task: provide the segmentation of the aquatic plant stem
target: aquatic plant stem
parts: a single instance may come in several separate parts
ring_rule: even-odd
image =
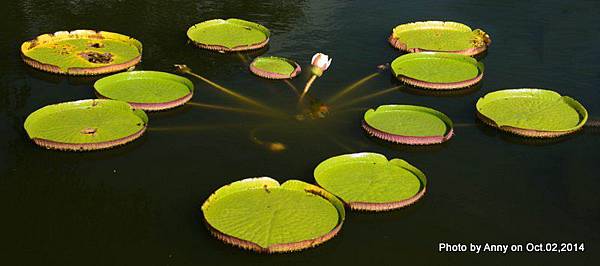
[[[293,84],[288,80],[282,80],[292,89],[293,93],[294,91],[296,95],[300,96],[300,94],[298,90],[294,84]]]
[[[250,140],[254,143],[264,147],[273,152],[280,152],[285,150],[286,149],[286,145],[280,142],[272,142],[260,140],[256,135],[257,131],[258,131],[262,128],[255,128],[250,131]]]
[[[337,101],[343,96],[348,93],[357,88],[361,85],[375,77],[379,75],[381,73],[377,72],[369,75],[351,84],[336,94],[326,101],[327,103],[331,104]]]
[[[360,102],[386,94],[396,90],[402,86],[396,86],[391,88],[390,88],[374,93],[360,97],[354,99],[334,107],[337,109],[343,107],[350,106]]]
[[[188,102],[187,105],[195,107],[199,107],[203,108],[219,110],[226,111],[242,113],[246,113],[260,115],[267,116],[280,117],[274,114],[255,110],[250,110],[241,108],[231,107],[226,106],[209,104],[194,102]]]
[[[233,123],[231,124],[213,124],[209,125],[191,126],[181,126],[159,127],[149,127],[147,130],[150,132],[161,132],[182,131],[192,131],[211,130],[220,129],[228,127],[240,127],[245,125],[237,123]]]
[[[279,111],[269,107],[257,101],[242,95],[224,87],[204,77],[193,72],[185,65],[174,65],[182,72],[191,75],[201,80],[219,90],[245,103],[273,113],[284,114]]]
[[[236,53],[243,63],[247,65],[248,63],[248,58],[247,60],[246,56],[239,52]]]
[[[305,87],[299,99],[299,103],[303,103],[302,102],[304,98],[308,92],[314,81],[316,80],[317,76],[318,75],[312,75],[305,86]]]

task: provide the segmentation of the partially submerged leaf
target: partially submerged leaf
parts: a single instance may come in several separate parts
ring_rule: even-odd
[[[388,141],[405,144],[416,144],[418,145],[440,143],[452,138],[453,130],[452,122],[445,114],[430,108],[420,106],[406,105],[384,105],[379,107],[375,110],[371,109],[364,114],[363,127],[368,133],[374,136]]]
[[[395,27],[389,39],[390,43],[395,47],[402,50],[410,52],[436,51],[458,53],[468,55],[475,55],[485,51],[491,42],[489,36],[481,30],[473,30],[469,27],[463,24],[455,22],[430,21],[403,24]]]
[[[509,89],[492,92],[479,99],[476,105],[478,115],[485,123],[509,132],[521,135],[535,137],[556,137],[575,132],[581,128],[587,120],[588,116],[587,110],[577,101],[569,97],[561,95],[551,90],[535,89],[524,88],[526,89]]]
[[[41,35],[34,39],[23,43],[21,46],[21,53],[24,61],[31,66],[45,71],[62,74],[81,75],[88,75],[109,73],[127,69],[137,64],[141,60],[142,46],[140,42],[127,36],[110,32],[86,30],[77,30],[69,32],[62,31],[51,34],[47,34]]]
[[[425,52],[421,53],[415,53],[402,55],[394,60],[391,65],[393,74],[400,80],[415,86],[433,89],[455,89],[467,87],[475,84],[479,82],[483,76],[483,64],[468,56],[458,54],[431,52]]]
[[[130,71],[109,76],[98,80],[94,85],[97,94],[102,97],[117,100],[125,101],[131,104],[135,109],[152,110],[162,110],[175,107],[184,104],[192,98],[194,85],[189,79],[169,73],[153,71]]]
[[[263,177],[246,179],[232,183],[219,189],[210,196],[202,206],[202,210],[205,220],[211,231],[217,238],[234,245],[260,252],[283,252],[303,249],[317,245],[331,238],[339,231],[345,217],[343,204],[335,197],[321,188],[300,181],[290,180],[281,185],[271,178]]]
[[[120,101],[95,99],[93,100],[83,100],[49,105],[37,110],[28,116],[24,124],[25,129],[31,139],[38,144],[47,148],[67,150],[93,150],[107,148],[123,144],[131,141],[142,135],[146,128],[148,119],[145,113],[139,110],[134,110],[128,103]]]
[[[187,34],[188,38],[192,40],[195,44],[202,48],[220,51],[237,51],[257,49],[265,46],[268,42],[270,35],[269,30],[260,24],[243,20],[230,18],[226,20],[220,19],[215,19],[202,22],[192,26],[188,29]]]
[[[353,209],[379,211],[400,208],[415,202],[424,194],[427,182],[424,174],[415,167],[400,159],[387,160],[385,156],[375,153],[356,153],[332,157],[319,164],[314,171],[315,179],[320,186],[339,197]]]
[[[283,79],[292,78],[296,76],[301,70],[300,66],[295,62],[289,59],[285,58],[272,56],[266,57],[258,57],[254,59],[250,65],[250,70],[255,74],[262,77],[273,79]]]

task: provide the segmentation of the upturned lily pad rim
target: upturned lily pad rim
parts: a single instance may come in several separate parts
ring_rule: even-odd
[[[553,90],[534,88],[516,88],[512,89],[504,89],[488,93],[479,99],[476,104],[476,113],[478,118],[483,122],[488,125],[510,133],[526,137],[549,138],[558,137],[574,133],[581,129],[584,126],[588,119],[588,113],[584,106],[576,100],[570,97],[561,95]],[[580,120],[578,124],[570,129],[562,130],[541,130],[522,128],[506,125],[500,125],[490,117],[486,116],[480,112],[481,108],[492,99],[517,97],[524,94],[532,95],[532,93],[539,95],[542,94],[554,97],[559,97],[579,114]]]
[[[260,24],[253,22],[245,20],[234,18],[230,18],[226,19],[214,19],[203,21],[199,23],[192,25],[187,31],[187,36],[197,47],[209,50],[221,52],[230,52],[243,51],[254,50],[259,49],[267,45],[270,39],[270,30],[264,26]],[[210,25],[217,22],[220,23],[224,22],[241,25],[252,28],[261,32],[265,35],[266,39],[264,41],[257,43],[244,45],[240,45],[235,47],[227,47],[222,45],[206,44],[201,43],[196,41],[191,38],[189,33],[196,28],[206,25]]]
[[[388,42],[394,47],[402,51],[411,53],[426,52],[444,52],[460,54],[471,56],[478,55],[486,51],[491,44],[491,40],[488,34],[487,34],[481,29],[472,30],[472,28],[462,23],[450,21],[420,21],[402,24],[401,24],[394,27],[391,34],[388,39]],[[469,48],[461,50],[449,51],[440,51],[430,50],[418,47],[408,48],[406,42],[397,38],[397,33],[404,30],[425,29],[430,29],[435,28],[455,30],[470,32],[480,31],[482,36],[484,45],[482,46]]]
[[[57,74],[76,75],[97,75],[117,72],[127,69],[136,65],[141,61],[142,53],[142,44],[137,40],[126,35],[107,31],[90,30],[80,29],[81,30],[65,31],[58,31],[53,33],[43,34],[23,43],[22,44],[20,50],[23,61],[31,67],[44,71]],[[84,68],[72,67],[65,70],[58,66],[42,62],[29,57],[25,54],[25,52],[34,48],[41,43],[45,43],[67,39],[72,39],[75,38],[104,39],[112,39],[122,41],[128,43],[137,48],[139,55],[131,60],[120,64],[110,64],[105,66]]]
[[[338,224],[330,231],[326,234],[316,238],[304,240],[296,242],[275,244],[265,247],[263,247],[251,241],[238,238],[221,232],[215,228],[207,221],[206,217],[203,218],[206,225],[213,236],[226,243],[246,249],[261,253],[276,253],[296,251],[316,246],[329,240],[335,236],[340,231],[345,219],[345,211],[344,204],[335,196],[329,192],[317,186],[297,180],[289,180],[281,184],[275,179],[268,177],[258,177],[254,178],[248,178],[233,182],[218,189],[210,195],[206,201],[202,204],[201,209],[203,213],[210,205],[214,201],[227,195],[246,190],[253,189],[285,189],[297,191],[301,191],[319,196],[332,204],[338,212]]]
[[[390,66],[394,76],[399,80],[413,86],[427,89],[440,90],[463,89],[475,85],[480,82],[483,77],[484,71],[484,66],[482,62],[479,62],[475,59],[466,55],[443,52],[420,52],[418,53],[411,53],[402,55],[393,60]],[[447,59],[464,61],[478,68],[478,75],[470,79],[458,82],[434,82],[412,78],[398,73],[394,66],[395,65],[408,60],[413,60],[416,59]]]
[[[390,105],[382,105],[374,109],[367,110],[363,115],[362,126],[367,132],[369,134],[380,139],[400,144],[417,145],[425,145],[442,143],[449,140],[454,135],[453,122],[448,116],[441,112],[428,107],[412,105],[398,105],[392,104]],[[423,112],[436,116],[446,124],[446,133],[441,136],[407,136],[399,135],[377,129],[375,125],[370,125],[367,121],[370,116],[377,114],[376,112],[391,111],[394,110],[406,110]]]
[[[318,164],[313,173],[316,181],[318,176],[329,168],[341,164],[365,160],[373,162],[388,163],[393,166],[402,168],[412,173],[417,177],[421,184],[420,191],[412,197],[399,201],[383,203],[363,202],[347,202],[341,199],[346,205],[353,210],[366,211],[386,211],[393,210],[408,206],[413,204],[417,201],[422,198],[426,191],[428,181],[426,175],[419,169],[404,160],[395,158],[390,160],[388,160],[386,156],[378,153],[368,152],[362,152],[358,153],[346,154],[331,157]]]
[[[132,108],[130,105],[125,102],[106,99],[85,99],[81,100],[58,103],[45,106],[29,114],[24,123],[24,127],[30,137],[34,143],[45,148],[67,151],[89,151],[107,149],[126,144],[142,136],[147,129],[148,117],[144,111]],[[121,104],[128,106],[133,114],[138,117],[143,124],[141,129],[131,135],[109,141],[89,143],[72,143],[62,142],[36,137],[32,137],[29,131],[29,125],[34,118],[52,110],[52,109],[63,108],[81,108],[88,105],[94,106],[98,103],[105,103],[118,105]]]
[[[272,79],[290,79],[296,77],[301,71],[300,65],[296,62],[290,59],[282,57],[274,56],[261,56],[255,58],[250,64],[249,68],[251,72],[258,76],[265,78]],[[256,60],[260,60],[263,59],[275,59],[284,61],[292,66],[294,69],[290,74],[286,75],[278,73],[266,71],[255,66],[254,63]]]
[[[142,71],[130,71],[116,74],[99,79],[94,84],[95,91],[99,98],[112,99],[108,96],[102,94],[101,89],[104,86],[108,86],[110,82],[121,80],[127,80],[133,77],[140,79],[166,79],[180,83],[184,85],[189,89],[189,93],[182,97],[170,101],[158,103],[128,102],[134,109],[139,109],[149,111],[159,111],[174,108],[182,105],[189,101],[193,97],[194,87],[193,82],[186,78],[181,76],[165,72],[144,70]],[[121,100],[119,99],[113,99],[114,100]]]

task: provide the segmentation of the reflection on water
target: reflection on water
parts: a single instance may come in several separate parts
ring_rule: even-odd
[[[0,63],[0,164],[0,208],[5,216],[0,222],[0,231],[4,238],[2,260],[22,265],[53,264],[131,265],[314,264],[383,265],[399,260],[434,265],[469,265],[477,258],[437,253],[435,248],[440,241],[515,243],[533,241],[581,241],[591,248],[599,243],[600,202],[594,188],[600,185],[597,175],[600,139],[596,129],[587,127],[580,133],[546,143],[506,134],[478,122],[474,115],[476,99],[491,91],[504,88],[527,87],[550,88],[581,101],[593,117],[599,117],[600,104],[597,44],[600,40],[600,6],[597,1],[477,1],[473,0],[379,1],[151,1],[93,0],[47,1],[10,1],[1,11],[5,30],[0,46],[6,57]],[[43,106],[63,101],[95,97],[91,86],[99,77],[65,77],[39,72],[23,65],[17,52],[21,42],[42,33],[80,28],[108,30],[133,36],[144,43],[143,61],[137,69],[173,72],[172,64],[186,63],[199,74],[223,86],[287,114],[297,114],[297,94],[291,87],[301,88],[309,77],[308,62],[316,51],[333,56],[332,67],[312,86],[310,95],[331,105],[325,119],[279,119],[207,107],[206,105],[244,108],[248,107],[196,79],[193,102],[206,106],[188,106],[150,115],[150,129],[142,139],[117,149],[87,153],[66,153],[39,149],[27,139],[21,125],[28,114]],[[351,214],[340,235],[316,249],[279,256],[261,256],[233,248],[214,240],[203,227],[199,206],[207,196],[222,185],[247,177],[271,176],[281,181],[293,178],[313,183],[312,171],[318,163],[334,155],[364,151],[378,152],[412,162],[428,175],[430,189],[422,201],[406,209],[382,214]],[[401,55],[385,41],[396,24],[429,19],[457,20],[489,32],[493,42],[485,59],[486,73],[479,87],[446,97],[400,86],[388,70],[377,69]],[[425,105],[446,113],[456,124],[456,135],[445,144],[419,147],[392,144],[368,137],[359,125],[365,109],[385,104]],[[185,32],[189,26],[207,19],[235,17],[259,22],[274,31],[269,47],[255,52],[223,54],[201,50],[187,43]],[[258,78],[249,72],[247,62],[260,55],[277,55],[291,58],[303,65],[304,71],[288,83]],[[584,265],[598,254],[587,252],[558,257],[545,254],[495,257],[498,265],[563,263]],[[251,140],[251,132],[256,129],[255,135],[262,143],[283,143],[286,150],[275,153]],[[375,72],[379,73],[338,97],[339,92]]]

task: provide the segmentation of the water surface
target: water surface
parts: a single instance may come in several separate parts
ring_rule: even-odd
[[[598,260],[600,214],[599,175],[600,129],[587,128],[578,134],[552,141],[537,141],[508,135],[482,125],[474,116],[474,102],[485,93],[503,88],[530,87],[550,88],[580,100],[595,119],[600,119],[600,55],[597,46],[600,41],[600,3],[596,1],[354,1],[321,0],[289,1],[132,1],[110,0],[34,1],[15,1],[3,5],[0,71],[0,207],[1,263],[15,265],[184,265],[270,264],[387,265],[398,264],[461,265],[477,263],[504,265],[530,264],[537,265],[565,264],[589,265]],[[263,80],[252,75],[237,55],[206,52],[187,44],[186,28],[205,19],[235,17],[259,22],[273,30],[269,48],[260,52],[247,54],[251,59],[259,54],[285,56],[299,61],[306,70],[312,54],[320,50],[334,58],[331,68],[315,82],[311,95],[324,101],[352,82],[377,71],[376,66],[390,62],[400,54],[385,42],[391,30],[397,24],[421,20],[453,20],[487,30],[494,42],[484,61],[487,72],[479,89],[458,95],[426,95],[404,87],[390,93],[348,106],[354,109],[319,120],[302,123],[186,106],[175,110],[150,114],[150,128],[175,127],[180,130],[150,130],[145,136],[129,145],[101,152],[73,153],[50,151],[38,148],[27,139],[22,124],[29,113],[48,104],[95,97],[91,86],[98,77],[63,77],[34,70],[21,63],[18,50],[20,43],[42,33],[81,28],[108,30],[133,36],[144,43],[144,58],[138,69],[172,71],[172,64],[183,62],[206,77],[286,112],[295,112],[295,95],[284,82]],[[312,171],[319,162],[334,155],[368,150],[410,161],[426,173],[430,181],[428,194],[414,206],[387,213],[350,213],[339,236],[317,248],[293,254],[269,256],[255,254],[225,245],[210,236],[201,221],[200,204],[218,187],[246,177],[270,176],[279,180],[298,179],[313,183]],[[446,144],[424,147],[393,145],[370,138],[360,129],[361,109],[391,103],[426,105],[444,112],[457,123],[456,136]],[[585,253],[482,255],[440,253],[436,250],[439,242],[524,244],[550,241],[585,243]],[[339,104],[398,85],[387,71],[382,73],[340,100]],[[196,102],[242,107],[239,103],[197,80]],[[252,129],[262,138],[287,144],[287,151],[275,154],[249,140]],[[309,76],[306,71],[291,82],[300,88]]]

